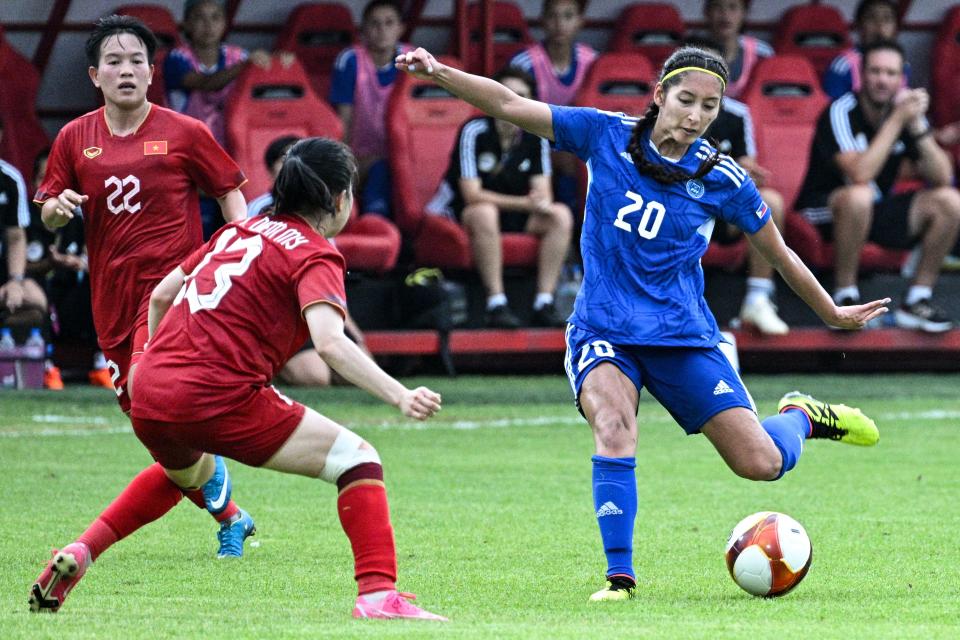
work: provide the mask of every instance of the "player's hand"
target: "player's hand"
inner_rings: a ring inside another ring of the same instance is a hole
[[[868,322],[885,314],[889,311],[887,305],[891,302],[890,297],[858,305],[842,306],[834,306],[834,317],[826,322],[830,325],[841,329],[856,330],[864,328]]]
[[[425,49],[419,46],[416,50],[398,55],[395,60],[395,66],[399,69],[407,72],[419,79],[430,80],[443,66]]]
[[[11,280],[0,286],[0,300],[4,300],[4,305],[11,314],[15,312],[22,306],[24,291],[22,282]]]
[[[66,225],[70,220],[74,218],[80,207],[89,200],[89,196],[80,194],[70,189],[66,189],[56,197],[57,205],[54,211],[54,216],[48,221],[48,227],[55,228]]]
[[[894,99],[894,112],[899,115],[904,124],[912,123],[925,115],[928,109],[930,100],[929,95],[925,89],[920,88],[916,89],[901,89]]]
[[[441,409],[441,396],[426,387],[418,387],[412,390],[407,389],[404,393],[400,401],[399,407],[401,411],[405,416],[419,420],[424,420],[429,418]]]

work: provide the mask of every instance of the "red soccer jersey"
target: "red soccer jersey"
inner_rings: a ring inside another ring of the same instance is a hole
[[[249,398],[251,389],[268,384],[289,358],[301,348],[309,333],[301,312],[314,303],[328,303],[345,313],[345,262],[338,250],[297,215],[283,215],[274,217],[260,216],[227,225],[180,266],[187,275],[184,286],[159,326],[138,367],[133,409],[134,417],[172,422],[205,420],[224,413]]]
[[[217,198],[244,184],[244,174],[214,139],[203,123],[153,104],[139,130],[122,138],[111,134],[102,107],[67,124],[56,137],[48,161],[47,173],[34,199],[41,203],[69,188],[90,198],[83,208],[87,251],[89,258],[93,315],[101,347],[110,348],[122,342],[140,319],[144,320],[152,287],[202,243],[198,188]]]

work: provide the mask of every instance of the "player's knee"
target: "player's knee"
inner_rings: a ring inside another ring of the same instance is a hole
[[[636,417],[614,409],[600,410],[595,416],[592,424],[598,443],[603,449],[610,450],[633,449],[636,444]]]
[[[849,185],[838,190],[832,198],[831,208],[834,216],[842,217],[847,216],[855,216],[860,217],[869,216],[872,211],[874,199],[874,195],[870,187],[866,185]]]
[[[470,233],[499,233],[499,210],[497,206],[491,203],[484,202],[472,204],[465,208],[462,217],[464,225]]]
[[[934,203],[934,208],[939,216],[944,222],[948,222],[956,225],[960,225],[960,191],[953,187],[945,187],[947,186],[931,190],[930,195]]]
[[[571,210],[566,204],[560,203],[553,203],[550,208],[552,220],[555,227],[567,233],[571,233],[573,226],[573,216]]]
[[[731,464],[731,468],[737,475],[746,479],[757,481],[767,481],[776,479],[780,474],[782,463],[782,457],[775,448],[770,451],[758,451],[752,452],[748,455],[740,457],[735,463]]]
[[[377,452],[373,447],[359,436],[347,429],[341,430],[327,454],[323,468],[319,477],[327,482],[336,483],[341,476],[348,471],[363,464],[372,463],[379,465],[381,461]]]

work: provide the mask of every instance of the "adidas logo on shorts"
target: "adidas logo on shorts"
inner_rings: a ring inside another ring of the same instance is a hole
[[[598,509],[596,513],[596,517],[598,518],[611,515],[620,515],[624,512],[616,505],[611,501],[607,501]]]
[[[713,392],[715,396],[727,393],[733,393],[733,389],[724,381],[721,379],[717,384]]]

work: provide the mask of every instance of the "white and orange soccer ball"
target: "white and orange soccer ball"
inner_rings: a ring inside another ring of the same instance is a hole
[[[736,525],[729,538],[726,547],[726,563],[733,580],[743,589],[752,595],[766,597],[782,596],[798,585],[808,572],[812,558],[812,546],[806,531],[796,520],[784,514],[775,512],[758,512],[745,518]]]

